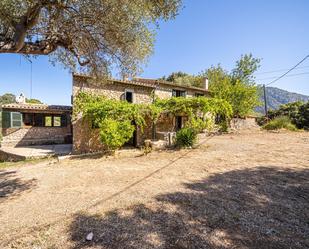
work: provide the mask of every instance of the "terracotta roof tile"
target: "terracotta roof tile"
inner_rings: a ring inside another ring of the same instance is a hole
[[[37,110],[60,111],[70,111],[72,110],[72,106],[54,105],[36,104],[23,104],[14,103],[10,104],[5,104],[0,107],[10,109],[33,110]]]
[[[187,89],[202,92],[207,93],[210,91],[205,89],[197,87],[180,85],[178,84],[160,80],[153,79],[139,78],[135,78],[131,81],[127,80],[109,79],[107,80],[111,82],[116,82],[131,85],[136,85],[146,87],[156,88],[158,86],[163,86],[174,87],[182,89]],[[91,79],[92,77],[90,76],[77,74],[73,74],[73,77],[87,78]]]

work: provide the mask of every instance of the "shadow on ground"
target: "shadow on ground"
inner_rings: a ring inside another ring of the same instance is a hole
[[[150,204],[148,206],[140,205],[124,210],[116,210],[102,216],[91,216],[81,213],[76,216],[70,228],[71,239],[75,248],[124,248],[128,249],[149,248],[169,248],[173,249],[198,248],[309,248],[309,170],[280,169],[271,167],[260,167],[251,169],[237,170],[211,176],[201,181],[185,184],[185,189],[181,192],[177,192],[156,196],[156,205]],[[93,240],[88,242],[84,239],[91,231],[94,235]]]
[[[6,199],[18,196],[19,195],[23,192],[29,190],[34,187],[36,186],[36,181],[35,179],[27,180],[23,180],[16,176],[16,171],[0,171],[0,202]]]

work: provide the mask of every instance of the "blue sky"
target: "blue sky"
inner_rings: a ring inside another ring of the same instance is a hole
[[[176,19],[162,24],[157,32],[154,54],[149,59],[148,65],[144,67],[144,72],[141,76],[151,78],[157,78],[175,71],[182,71],[195,74],[211,66],[219,63],[227,70],[232,69],[237,59],[243,54],[251,52],[255,57],[262,58],[261,66],[256,75],[259,83],[269,83],[272,77],[280,76],[284,71],[263,74],[264,72],[275,71],[283,69],[289,69],[309,53],[309,0],[188,0],[184,2],[184,7]],[[40,57],[33,61],[33,97],[38,98],[49,104],[70,104],[70,98],[72,86],[71,74],[59,65],[55,67],[51,65],[46,57]],[[29,96],[30,92],[30,63],[16,55],[0,54],[0,94],[11,92],[15,94],[22,92]],[[285,78],[272,85],[291,91],[309,95],[309,58],[296,70],[290,74],[304,73],[304,74]]]

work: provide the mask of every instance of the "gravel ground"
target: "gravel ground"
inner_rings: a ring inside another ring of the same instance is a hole
[[[256,131],[202,138],[200,147],[190,150],[154,152],[147,156],[124,158],[101,158],[65,160],[57,163],[42,162],[21,167],[0,169],[0,248],[80,248],[130,248],[134,249],[147,248],[309,248],[309,132],[290,132],[270,133],[262,131]],[[92,232],[94,238],[90,241],[86,241],[86,236]]]

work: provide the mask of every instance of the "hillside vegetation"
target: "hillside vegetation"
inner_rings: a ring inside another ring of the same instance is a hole
[[[267,87],[267,102],[269,110],[277,110],[282,105],[298,101],[305,102],[309,101],[309,96],[304,95],[287,91],[279,88],[273,87]],[[263,105],[256,108],[256,111],[260,113],[264,113],[264,107]],[[260,98],[261,102],[263,102],[265,97],[261,93]]]

